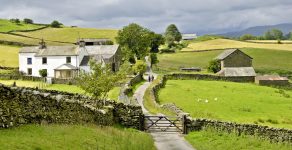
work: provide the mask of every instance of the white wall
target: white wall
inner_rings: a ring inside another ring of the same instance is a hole
[[[19,70],[24,72],[27,73],[27,68],[32,68],[32,76],[40,76],[39,74],[39,70],[43,69],[47,69],[48,77],[54,77],[54,69],[64,64],[66,64],[66,57],[71,57],[71,65],[76,66],[74,67],[79,67],[79,63],[78,56],[47,56],[47,64],[42,64],[42,58],[44,57],[34,57],[34,54],[32,53],[20,53],[19,56],[19,62],[20,62],[19,66]],[[30,57],[32,58],[32,65],[27,65],[27,58]]]
[[[28,72],[27,73],[28,68],[32,68],[32,71],[34,71],[34,64],[36,63],[35,56],[34,58],[35,53],[19,53],[19,71],[23,72],[27,74]],[[27,58],[32,58],[32,63],[31,65],[27,64]]]

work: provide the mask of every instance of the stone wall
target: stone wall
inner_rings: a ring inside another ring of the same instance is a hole
[[[132,127],[140,130],[140,122],[143,114],[141,107],[137,106],[125,105],[121,103],[117,103],[112,101],[105,101],[97,100],[87,96],[63,92],[44,90],[38,90],[31,88],[26,88],[10,87],[0,84],[0,128],[7,128],[23,124],[36,123],[64,123],[68,124],[91,123],[102,125],[107,125],[120,124],[126,127]]]
[[[210,128],[214,129],[218,131],[222,131],[230,133],[235,133],[239,135],[243,134],[248,135],[255,136],[272,141],[273,142],[285,142],[292,143],[292,130],[287,129],[283,129],[273,128],[267,126],[263,126],[252,124],[240,124],[232,122],[228,122],[212,120],[204,119],[193,119],[188,117],[188,118],[185,123],[186,123],[187,132],[203,130],[203,129]]]
[[[216,80],[236,82],[254,82],[254,77],[227,77],[214,75],[204,74],[179,74],[173,73],[175,74],[171,74],[165,75],[168,80]]]

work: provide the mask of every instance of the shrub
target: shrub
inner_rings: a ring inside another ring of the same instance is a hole
[[[135,74],[144,74],[146,72],[147,66],[145,62],[141,60],[137,60],[136,64],[133,66],[133,70]]]
[[[212,60],[209,62],[208,71],[211,72],[215,73],[219,71],[220,71],[221,68],[220,63],[218,60],[214,59],[215,60]]]
[[[47,70],[46,69],[42,69],[38,71],[40,72],[39,73],[41,77],[47,77]]]
[[[150,56],[151,62],[151,66],[158,63],[159,61],[156,53],[151,53]]]

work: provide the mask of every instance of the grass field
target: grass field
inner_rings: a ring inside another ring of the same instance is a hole
[[[18,47],[10,46],[0,45],[0,66],[13,67],[17,67],[18,65],[18,52],[20,48]]]
[[[38,38],[44,38],[45,40],[58,41],[66,42],[75,43],[78,38],[108,38],[114,41],[118,30],[112,29],[104,29],[84,28],[77,28],[66,27],[62,28],[48,28],[41,30],[30,32],[17,32],[17,34]]]
[[[178,71],[180,67],[199,67],[204,68],[206,69],[208,65],[208,62],[213,59],[222,52],[224,51],[222,50],[217,50],[219,51],[196,52],[183,52],[171,54],[158,54],[159,62],[158,66],[160,70],[171,72],[176,71]],[[282,51],[266,49],[243,48],[242,50],[249,55],[254,58],[253,60],[253,64],[256,70],[267,70],[267,72],[274,72],[278,70],[288,71],[292,72],[292,52],[290,51]]]
[[[279,42],[276,40],[247,40],[247,42],[251,42],[262,43],[273,43],[277,44]],[[292,44],[292,40],[281,40],[281,43],[288,44]]]
[[[45,26],[40,25],[30,24],[26,24],[22,22],[18,24],[10,22],[9,20],[4,19],[0,19],[0,32],[6,32],[18,30],[31,30],[41,28]]]
[[[239,136],[234,134],[230,134],[223,132],[218,132],[208,129],[210,130],[205,130],[197,132],[192,132],[187,135],[186,138],[197,150],[250,150],[290,150],[292,149],[292,145],[290,143],[290,145],[286,143],[271,143],[268,141],[259,139],[255,137],[251,136],[243,135]]]
[[[85,94],[85,91],[79,87],[74,85],[60,84],[51,84],[49,85],[42,82],[30,81],[18,80],[0,80],[0,83],[6,85],[12,85],[14,81],[15,81],[17,86],[22,87],[31,87],[33,88],[38,87],[42,89],[53,90],[62,91],[72,93]],[[110,100],[114,100],[117,101],[118,99],[119,94],[121,87],[115,87],[108,93],[108,97]]]
[[[45,150],[49,149],[60,150],[68,149],[81,150],[90,149],[105,150],[132,150],[136,149],[143,150],[155,150],[154,143],[150,135],[143,132],[137,131],[132,129],[128,129],[112,127],[99,127],[95,125],[87,125],[83,126],[79,125],[26,125],[19,127],[10,129],[0,130],[0,141],[1,149],[18,150],[18,149],[27,150]]]
[[[238,83],[218,81],[188,80],[168,80],[166,86],[166,87],[161,90],[159,94],[159,101],[162,103],[174,103],[192,116],[198,118],[206,118],[243,123],[254,123],[276,127],[283,127],[292,129],[292,91],[280,90],[275,88],[260,86],[254,84],[244,83]]]
[[[255,48],[268,49],[283,50],[287,50],[292,51],[292,45],[290,44],[269,44],[255,43],[239,41],[226,39],[213,39],[215,40],[211,40],[199,42],[190,43],[187,48],[182,49],[181,51],[192,51],[211,50],[218,49],[237,48]]]

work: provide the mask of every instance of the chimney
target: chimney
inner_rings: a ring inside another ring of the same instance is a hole
[[[39,43],[39,49],[45,49],[46,48],[46,44],[44,40],[42,39]]]
[[[81,41],[80,39],[78,43],[80,47],[85,47],[85,42],[82,38]]]

